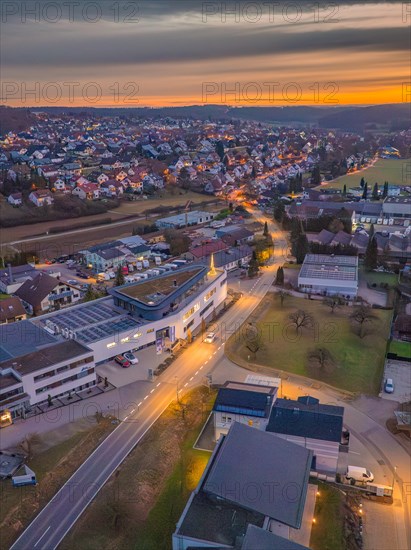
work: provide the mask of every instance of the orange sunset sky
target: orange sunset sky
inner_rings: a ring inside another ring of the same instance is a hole
[[[56,10],[56,3],[40,2],[36,13],[23,13],[22,2],[5,12],[2,6],[1,69],[1,103],[10,106],[65,105],[70,106],[176,106],[207,103],[251,106],[308,104],[317,105],[396,103],[411,100],[410,51],[411,4],[398,2],[343,2],[331,7],[316,8],[312,2],[226,2],[226,15],[223,3],[177,0],[173,2],[164,1],[119,3],[114,10],[112,2],[101,1],[84,13],[73,5],[71,9],[61,0],[61,8]]]

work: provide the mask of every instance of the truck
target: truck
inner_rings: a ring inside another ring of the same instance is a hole
[[[161,265],[162,261],[161,262],[161,257],[159,256],[155,256],[154,259],[155,263],[157,266]]]
[[[139,269],[139,271],[143,269],[143,265],[142,262],[137,262],[136,265],[138,271]]]
[[[144,260],[143,259],[142,264],[144,268],[148,268],[149,266],[149,262],[148,260]]]

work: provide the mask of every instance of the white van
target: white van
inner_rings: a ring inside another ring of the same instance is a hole
[[[367,469],[362,467],[352,466],[348,465],[345,476],[347,480],[353,480],[361,482],[372,482],[374,479],[374,475]]]

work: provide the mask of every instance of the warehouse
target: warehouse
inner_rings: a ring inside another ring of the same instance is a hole
[[[348,299],[356,297],[358,290],[358,257],[354,256],[343,256],[319,254],[307,254],[305,258],[298,277],[298,286],[300,291],[311,294],[332,295],[340,295]]]

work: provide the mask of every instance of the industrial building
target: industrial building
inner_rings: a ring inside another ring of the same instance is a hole
[[[348,299],[356,297],[358,290],[358,256],[344,256],[320,254],[307,254],[305,258],[298,277],[298,287],[300,291],[311,294],[332,295],[340,295]]]

